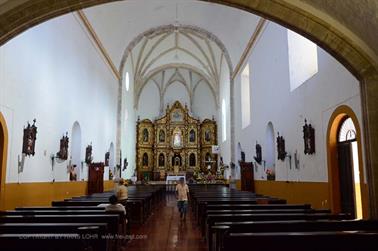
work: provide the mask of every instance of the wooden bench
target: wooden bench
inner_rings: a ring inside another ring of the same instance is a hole
[[[252,233],[271,232],[303,232],[326,231],[378,231],[378,221],[374,220],[345,220],[341,221],[337,220],[321,220],[317,221],[297,220],[290,221],[257,221],[235,222],[216,222],[210,231],[209,236],[212,236],[212,241],[208,243],[209,245],[209,250],[219,250],[223,245],[225,233],[239,233],[248,232]]]
[[[358,231],[354,232],[338,231],[324,231],[322,232],[285,232],[263,233],[230,233],[225,236],[224,241],[223,251],[247,250],[264,251],[280,250],[301,251],[332,251],[336,250],[351,251],[373,251],[377,250],[378,237],[378,233],[374,232],[370,232]]]

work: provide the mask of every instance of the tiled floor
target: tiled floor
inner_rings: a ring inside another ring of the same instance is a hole
[[[188,214],[185,222],[180,220],[179,214],[176,205],[176,201],[174,195],[167,195],[165,200],[161,205],[147,221],[144,225],[139,228],[132,231],[135,236],[141,239],[134,239],[127,244],[125,250],[130,251],[155,251],[161,251],[165,250],[170,251],[174,250],[187,251],[203,251],[207,250],[205,241],[201,237],[200,230],[192,216],[191,210],[188,207]]]

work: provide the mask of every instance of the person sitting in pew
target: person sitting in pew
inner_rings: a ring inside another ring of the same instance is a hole
[[[122,204],[118,203],[118,199],[117,196],[113,195],[109,197],[109,200],[110,204],[99,204],[98,207],[103,207],[105,208],[105,212],[123,212],[125,216],[126,214],[126,210],[124,206]]]
[[[119,184],[116,190],[116,196],[118,200],[118,202],[126,206],[127,201],[128,197],[128,192],[127,185],[124,179],[121,178],[119,181]]]

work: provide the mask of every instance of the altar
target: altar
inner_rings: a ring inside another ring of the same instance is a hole
[[[136,130],[137,130],[137,142],[136,146],[137,158],[136,162],[138,175],[138,179],[167,181],[169,174],[175,174],[175,176],[184,176],[187,180],[193,177],[194,174],[199,172],[216,174],[217,170],[217,162],[218,156],[212,152],[212,146],[217,145],[217,125],[214,119],[206,119],[201,121],[190,114],[186,104],[184,107],[178,100],[171,106],[167,106],[165,115],[153,121],[146,119],[142,119],[138,118]]]

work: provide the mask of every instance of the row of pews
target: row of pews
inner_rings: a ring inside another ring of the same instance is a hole
[[[333,214],[328,210],[315,210],[308,204],[286,204],[285,200],[233,189],[220,185],[199,186],[190,185],[190,198],[193,212],[203,235],[206,240],[210,251],[249,250],[263,251],[282,250],[300,251],[307,250],[313,251],[317,250],[350,250],[361,251],[378,250],[378,220],[353,220],[350,215],[342,214]]]
[[[76,197],[62,201],[53,201],[51,207],[21,207],[14,210],[0,211],[0,250],[10,250],[14,251],[23,250],[96,250],[100,251],[111,250],[116,250],[125,245],[132,236],[130,229],[130,224],[143,224],[144,222],[163,199],[165,192],[165,186],[157,185],[149,185],[147,186],[128,186],[129,198],[126,206],[128,223],[126,226],[125,215],[118,213],[113,213],[105,212],[105,208],[96,206],[100,204],[108,203],[108,199],[112,192],[108,192],[84,196]]]

